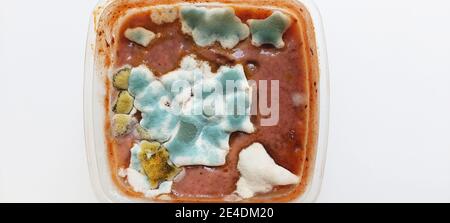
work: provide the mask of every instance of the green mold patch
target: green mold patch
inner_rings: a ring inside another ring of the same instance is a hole
[[[197,60],[192,54],[183,58],[180,64],[180,68],[170,72],[160,78],[156,76],[145,66],[136,67],[132,69],[129,81],[129,91],[136,99],[134,104],[136,109],[142,113],[141,126],[150,133],[152,140],[162,143],[169,150],[171,160],[177,167],[194,165],[221,166],[225,164],[227,155],[230,148],[229,143],[230,135],[234,132],[254,133],[255,129],[250,117],[251,106],[252,102],[251,90],[242,65],[228,66],[221,66],[216,73],[212,73],[209,64],[204,61]],[[183,88],[172,88],[178,83],[183,83]],[[226,89],[228,83],[233,83],[230,90]]]
[[[191,6],[185,6],[180,8],[180,14],[182,25],[182,32],[192,36],[195,43],[202,47],[213,45],[216,41],[220,43],[223,48],[230,49],[234,47],[242,40],[248,38],[249,34],[249,29],[247,25],[241,22],[241,21],[235,14],[234,9],[229,7],[215,8],[210,8]]]
[[[252,35],[252,44],[258,48],[264,44],[270,44],[278,48],[282,48],[286,45],[283,40],[283,35],[290,26],[292,22],[290,17],[280,12],[276,11],[272,15],[265,19],[259,20],[255,19],[251,19],[247,21],[250,27],[250,31]]]
[[[118,96],[116,103],[113,107],[113,112],[117,114],[128,114],[132,111],[133,107],[134,99],[130,94],[128,91],[121,91]]]
[[[127,39],[144,47],[146,47],[149,45],[152,40],[156,38],[156,34],[151,31],[141,27],[136,27],[138,28],[130,28],[126,30],[124,34]]]

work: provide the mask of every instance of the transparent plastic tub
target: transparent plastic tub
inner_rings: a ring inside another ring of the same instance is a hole
[[[96,50],[97,27],[99,19],[103,12],[109,5],[123,0],[100,0],[90,19],[85,56],[84,93],[84,125],[86,149],[90,178],[95,192],[100,202],[151,202],[149,199],[130,197],[121,192],[112,179],[111,171],[108,158],[106,140],[104,132],[105,119],[104,102],[106,91],[104,84],[105,79],[104,75],[96,64]],[[328,138],[329,106],[329,81],[328,66],[324,34],[319,11],[311,0],[291,0],[303,5],[309,13],[313,27],[316,47],[316,54],[318,62],[318,96],[317,100],[318,118],[317,142],[313,161],[310,170],[310,176],[305,190],[296,198],[290,202],[307,203],[315,202],[320,191],[326,157],[327,142]],[[172,0],[165,0],[169,4]],[[134,0],[135,3],[143,0]]]

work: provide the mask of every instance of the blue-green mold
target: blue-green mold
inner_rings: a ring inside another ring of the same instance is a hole
[[[156,38],[156,34],[151,31],[146,29],[142,27],[139,27],[135,28],[130,28],[126,30],[124,34],[127,39],[140,45],[146,47],[149,45],[152,40]]]
[[[205,62],[198,61],[192,56],[187,56],[182,61],[180,69],[165,74],[162,78],[156,78],[149,69],[142,66],[132,69],[129,81],[129,90],[135,97],[135,107],[142,112],[141,126],[148,130],[152,139],[161,142],[169,151],[171,161],[178,166],[198,165],[213,166],[223,166],[229,149],[229,138],[231,133],[239,131],[249,133],[254,132],[254,127],[250,120],[251,96],[251,89],[248,83],[242,65],[231,67],[222,66],[216,73],[212,73],[209,65]],[[234,83],[228,90],[227,84]]]
[[[286,15],[279,11],[275,11],[272,15],[265,19],[259,20],[255,19],[251,19],[247,21],[250,27],[250,31],[252,35],[252,44],[258,47],[264,44],[270,44],[278,48],[282,48],[286,45],[283,40],[283,35],[288,28],[290,27],[291,23],[291,18],[287,15]]]
[[[194,42],[201,47],[210,46],[214,44],[217,40],[224,48],[230,49],[234,47],[242,40],[248,38],[249,34],[249,29],[247,25],[241,22],[241,21],[235,14],[234,9],[229,7],[213,8],[209,8],[193,6],[182,6],[180,11],[182,26],[182,31],[187,34],[192,35]]]

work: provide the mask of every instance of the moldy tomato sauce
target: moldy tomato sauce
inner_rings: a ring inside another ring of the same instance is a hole
[[[185,176],[173,184],[171,197],[176,201],[197,200],[204,198],[214,201],[221,201],[236,190],[236,184],[240,175],[237,169],[238,158],[240,151],[255,142],[261,143],[276,163],[302,178],[301,185],[306,185],[304,181],[309,158],[311,151],[307,151],[309,112],[310,103],[316,103],[310,100],[310,85],[308,75],[309,70],[306,55],[311,50],[304,41],[303,30],[304,23],[293,18],[291,26],[284,34],[285,47],[280,49],[267,45],[256,47],[251,43],[251,37],[241,41],[237,46],[230,50],[222,48],[218,43],[209,47],[199,47],[193,41],[191,36],[182,33],[179,19],[172,23],[158,25],[153,23],[148,12],[142,12],[130,16],[121,25],[119,33],[113,66],[119,68],[128,65],[135,67],[143,64],[150,68],[156,76],[160,76],[179,67],[181,59],[186,55],[195,54],[201,60],[208,61],[214,72],[219,66],[240,64],[244,66],[245,74],[248,80],[268,80],[268,99],[270,99],[270,80],[279,80],[279,101],[280,111],[278,124],[274,126],[260,126],[261,113],[252,117],[252,122],[256,128],[256,133],[250,134],[237,132],[232,134],[230,141],[230,148],[225,166],[217,167],[189,166],[185,168]],[[132,135],[112,139],[110,160],[114,170],[127,167],[130,162],[130,149],[136,141]],[[127,39],[124,35],[125,30],[133,27],[143,27],[159,35],[148,47],[143,47]],[[244,22],[250,19],[265,19],[273,12],[264,9],[238,8],[234,7],[236,15]],[[298,185],[275,187],[272,194],[283,196],[298,190]],[[117,176],[113,173],[121,189],[131,196],[139,196],[126,183],[124,179]],[[117,90],[111,89],[111,95],[117,94]],[[140,119],[139,111],[135,116]]]

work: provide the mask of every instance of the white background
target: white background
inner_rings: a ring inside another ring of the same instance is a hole
[[[320,202],[450,202],[450,0],[316,0],[323,17],[327,38],[331,78],[331,121],[327,164]],[[90,184],[84,147],[82,98],[83,92],[83,64],[85,42],[89,16],[95,4],[95,0],[34,0],[22,1],[0,0],[0,202],[97,202]]]

